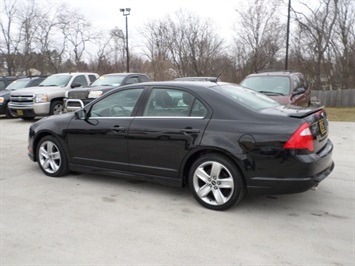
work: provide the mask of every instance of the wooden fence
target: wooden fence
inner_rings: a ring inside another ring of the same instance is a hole
[[[313,90],[312,93],[312,101],[315,97],[319,101],[321,105],[323,105],[327,107],[355,107],[355,89],[349,89],[347,90],[335,90],[329,91]]]

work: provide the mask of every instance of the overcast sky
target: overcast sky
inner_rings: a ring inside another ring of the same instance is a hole
[[[235,9],[246,0],[222,0],[218,1],[204,0],[97,0],[93,1],[87,0],[66,0],[58,2],[66,2],[71,7],[78,9],[87,18],[92,22],[94,26],[100,28],[111,29],[116,26],[125,30],[125,19],[119,9],[122,8],[131,8],[131,13],[128,17],[128,22],[129,36],[133,38],[138,35],[138,29],[143,27],[144,23],[149,20],[162,18],[180,9],[185,9],[194,13],[200,17],[204,17],[211,18],[215,23],[217,28],[220,32],[220,38],[228,39],[232,33],[232,25],[235,23],[236,13]]]

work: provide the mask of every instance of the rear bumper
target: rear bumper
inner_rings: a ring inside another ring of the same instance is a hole
[[[286,194],[303,192],[315,187],[327,177],[330,175],[333,170],[335,165],[332,159],[333,144],[329,139],[323,150],[317,154],[305,155],[290,155],[284,162],[280,163],[279,167],[276,166],[273,172],[274,175],[268,176],[258,176],[258,175],[250,177],[247,181],[248,194]]]
[[[296,177],[275,178],[265,177],[258,177],[252,178],[252,184],[248,186],[248,193],[254,195],[281,194],[285,194],[298,193],[306,191],[317,186],[323,180],[333,171],[334,167],[334,162],[332,162],[331,166],[322,172],[314,176],[310,177],[302,177],[304,178]]]

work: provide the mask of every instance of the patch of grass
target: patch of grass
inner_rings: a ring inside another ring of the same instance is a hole
[[[339,108],[327,107],[325,108],[328,118],[329,121],[336,121],[351,122],[355,122],[355,107],[343,108]]]

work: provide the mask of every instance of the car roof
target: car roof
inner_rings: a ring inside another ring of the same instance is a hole
[[[118,75],[122,76],[135,75],[142,75],[146,76],[146,74],[142,73],[108,73],[110,74],[105,74],[101,76],[109,76],[113,75],[111,76]]]
[[[302,74],[300,72],[284,71],[267,71],[263,72],[259,72],[250,74],[246,77],[259,76],[287,76],[298,75]]]

